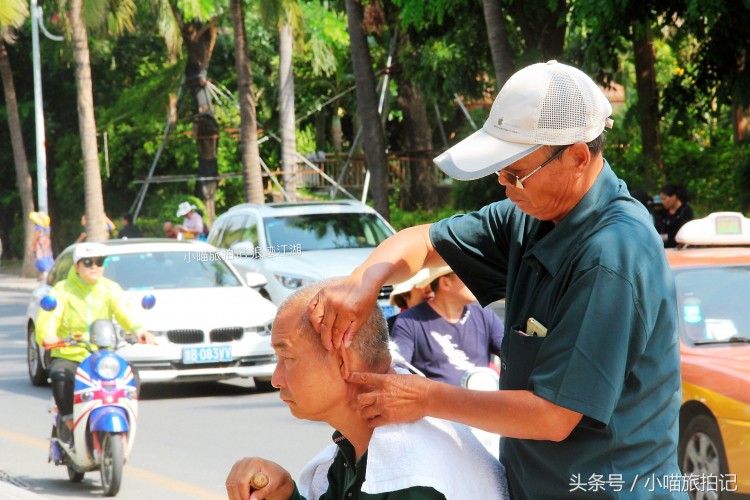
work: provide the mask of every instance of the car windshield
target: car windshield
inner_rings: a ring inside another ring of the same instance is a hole
[[[128,254],[111,255],[106,259],[104,267],[104,276],[118,283],[124,290],[137,290],[241,286],[241,283],[229,267],[215,252],[205,251],[166,251],[164,252],[147,252]]]
[[[266,237],[269,247],[277,248],[285,246],[305,251],[324,250],[347,248],[371,248],[376,246],[393,233],[375,214],[361,213],[328,213],[326,214],[312,214],[281,217],[269,217],[264,219]]]
[[[728,266],[724,267],[696,268],[675,270],[675,280],[677,291],[681,333],[683,340],[690,344],[730,341],[731,338],[750,337],[750,266]]]

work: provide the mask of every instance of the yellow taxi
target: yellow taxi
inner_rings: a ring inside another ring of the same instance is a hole
[[[692,484],[692,498],[720,498],[728,492],[750,493],[750,219],[736,212],[716,212],[704,218],[686,223],[677,234],[678,248],[665,250],[673,272],[676,285],[681,343],[682,399],[678,460],[683,474]]]

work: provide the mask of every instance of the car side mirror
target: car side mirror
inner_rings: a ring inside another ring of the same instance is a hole
[[[249,241],[242,241],[230,245],[230,249],[234,256],[246,258],[253,258],[257,255],[256,248],[253,242]]]
[[[247,285],[252,288],[259,288],[264,286],[267,284],[267,280],[264,275],[256,272],[248,272],[245,276],[245,280]]]

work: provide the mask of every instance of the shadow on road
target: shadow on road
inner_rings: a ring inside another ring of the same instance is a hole
[[[140,392],[139,399],[143,400],[166,399],[174,399],[208,397],[227,396],[238,396],[252,394],[263,394],[263,392],[258,391],[250,381],[239,380],[236,382],[232,381],[224,382],[190,382],[168,383],[156,383],[142,384]]]

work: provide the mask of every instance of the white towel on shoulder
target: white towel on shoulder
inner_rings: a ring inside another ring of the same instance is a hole
[[[487,500],[504,500],[509,498],[505,468],[476,438],[468,426],[428,417],[412,423],[386,426],[376,428],[369,444],[366,477],[361,490],[369,495],[401,490],[417,486],[431,487],[445,495],[448,500],[478,499]],[[301,493],[308,499],[318,499],[328,488],[327,472],[339,447],[332,443],[322,451],[303,468],[297,485]]]
[[[374,494],[420,486],[431,487],[444,494],[448,500],[469,499],[509,499],[505,468],[476,438],[469,427],[444,420],[427,417],[412,423],[379,427],[375,430],[369,446],[366,477],[361,491]]]

